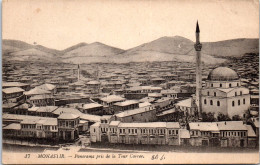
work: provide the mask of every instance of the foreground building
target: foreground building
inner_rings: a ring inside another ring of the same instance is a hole
[[[178,122],[157,122],[133,123],[117,121],[111,121],[112,118],[108,120],[102,120],[90,126],[90,138],[91,142],[123,143],[124,144],[136,144],[159,145],[181,145],[200,146],[204,146],[235,147],[257,147],[257,139],[255,133],[250,125],[246,125],[241,121],[212,122],[193,122],[188,124],[188,129],[182,128],[181,127]]]
[[[110,121],[112,122],[106,124],[108,124],[108,130],[106,134],[108,142],[113,143],[136,144],[143,144],[172,145],[180,145],[180,126],[178,122],[157,122],[135,123],[123,123],[119,121]],[[104,141],[105,138],[101,138],[101,126],[100,128],[101,123],[96,123],[90,127],[91,141],[92,142],[100,142]]]
[[[235,116],[233,115],[238,115],[242,116],[245,112],[245,111],[249,109],[250,105],[250,99],[249,90],[246,88],[241,86],[240,78],[239,77],[237,73],[233,70],[229,68],[225,67],[218,67],[210,72],[208,76],[208,78],[206,82],[206,86],[202,90],[202,111],[207,113],[210,112],[215,113],[217,116],[219,112],[230,117]]]

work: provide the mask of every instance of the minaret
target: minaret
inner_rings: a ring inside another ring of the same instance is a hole
[[[202,44],[200,42],[200,31],[198,22],[197,20],[196,31],[196,42],[194,46],[196,51],[196,103],[198,108],[199,118],[201,117],[202,111],[201,93],[202,85],[202,75],[201,52]]]
[[[78,76],[77,74],[78,78],[78,82],[80,79],[80,65],[78,63],[78,68],[77,72],[78,70]]]

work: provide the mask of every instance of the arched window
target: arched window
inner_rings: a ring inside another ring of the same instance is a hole
[[[214,96],[216,96],[216,92],[214,92]]]
[[[210,105],[213,105],[213,101],[211,99],[210,101]]]
[[[209,95],[209,90],[207,93],[208,97]]]
[[[213,87],[213,84],[211,84],[211,87]]]
[[[229,87],[232,87],[232,84],[229,84]]]
[[[240,105],[240,100],[238,100],[238,105]]]
[[[204,104],[207,104],[207,100],[205,98],[204,100]]]
[[[245,104],[245,99],[243,99],[243,104]]]
[[[220,106],[220,102],[218,100],[217,102],[217,106]]]
[[[222,87],[222,84],[220,82],[220,87]]]
[[[232,106],[234,107],[235,106],[235,102],[233,100],[232,102]]]

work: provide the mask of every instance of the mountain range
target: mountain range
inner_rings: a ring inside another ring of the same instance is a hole
[[[52,49],[39,45],[33,45],[22,41],[14,40],[9,40],[3,39],[2,48],[3,58],[13,59],[22,61],[27,60],[37,60],[56,61],[74,63],[76,64],[81,63],[91,63],[95,62],[106,63],[118,63],[156,61],[165,61],[188,62],[195,62],[195,55],[194,42],[186,38],[179,36],[175,36],[173,37],[162,37],[158,39],[127,50],[120,49],[98,42],[87,44],[89,43],[80,43],[63,50]],[[206,64],[213,64],[225,62],[229,58],[242,56],[246,53],[259,53],[259,39],[244,39],[236,39],[214,42],[206,42],[202,43],[202,61]]]

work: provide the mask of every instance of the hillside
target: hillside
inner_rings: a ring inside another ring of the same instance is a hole
[[[106,56],[112,56],[123,52],[124,50],[113,47],[97,42],[94,43],[85,45],[86,46],[82,46],[76,47],[77,48],[70,50],[72,51],[68,51],[61,57],[65,58],[78,57],[89,57]]]
[[[77,44],[65,49],[61,51],[62,53],[63,54],[64,54],[71,51],[75,49],[78,49],[79,48],[87,45],[88,44],[83,42],[78,44]]]
[[[194,42],[183,37],[177,36],[172,37],[162,37],[155,40],[127,50],[124,50],[106,45],[102,43],[97,42],[89,44],[83,42],[70,47],[61,51],[49,48],[39,45],[32,45],[22,41],[10,40],[3,40],[3,57],[6,57],[18,60],[34,60],[39,59],[48,61],[49,60],[60,60],[64,62],[77,63],[105,63],[109,62],[114,63],[141,62],[150,61],[165,61],[188,62],[195,62],[196,51],[194,49]],[[247,53],[259,53],[258,47],[259,43],[258,39],[232,39],[234,40],[229,40],[214,42],[206,42],[202,43],[202,61],[206,64],[213,64],[225,62],[229,57],[240,57]]]
[[[210,42],[202,43],[203,45],[202,52],[208,54],[215,56],[222,57],[241,57],[246,53],[258,53],[259,51],[259,39],[232,39],[234,40],[230,40],[215,42]]]
[[[138,52],[151,51],[164,53],[173,54],[187,54],[193,47],[194,43],[190,40],[183,37],[177,36],[173,36],[175,37],[162,37],[158,39],[148,43],[143,44],[134,48],[127,50],[124,54],[124,55],[139,54]]]
[[[7,55],[4,53],[9,53],[17,51],[21,50],[20,51],[28,49],[35,49],[48,53],[55,55],[59,55],[62,53],[59,50],[48,48],[41,45],[32,45],[22,41],[14,40],[3,39],[2,42],[2,49],[6,51],[3,51],[3,55]]]

